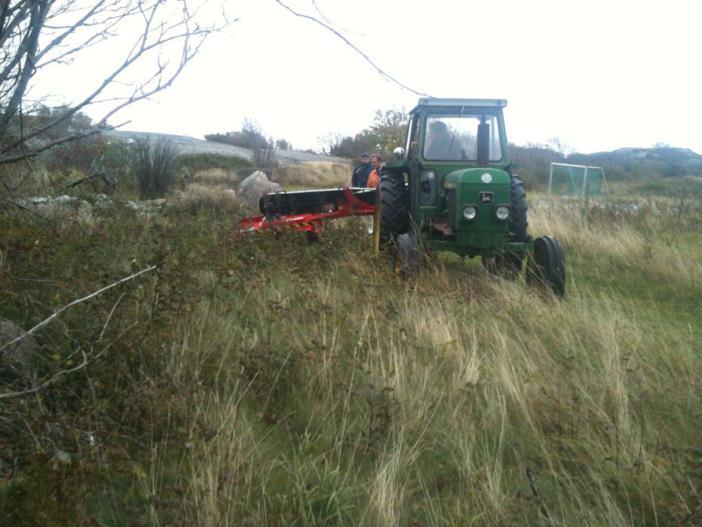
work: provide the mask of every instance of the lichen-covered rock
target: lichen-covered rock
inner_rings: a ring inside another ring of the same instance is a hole
[[[113,208],[114,204],[111,198],[103,193],[101,193],[96,195],[94,202],[94,207],[100,209],[108,209]]]
[[[261,171],[256,171],[241,182],[239,186],[238,193],[239,198],[248,205],[257,209],[260,198],[267,193],[282,191],[282,187],[277,183],[269,181],[265,173]]]
[[[18,200],[19,204],[48,219],[61,219],[70,218],[85,226],[93,226],[95,222],[92,205],[86,201],[72,196],[64,195],[54,197],[31,197]]]

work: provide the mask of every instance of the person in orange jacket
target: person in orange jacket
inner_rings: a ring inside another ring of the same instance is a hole
[[[372,169],[368,177],[368,180],[366,186],[370,188],[376,188],[380,181],[380,174],[382,167],[382,157],[378,154],[373,154],[371,157],[371,163]]]

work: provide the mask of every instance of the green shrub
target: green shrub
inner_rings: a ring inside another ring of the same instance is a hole
[[[140,197],[148,199],[164,196],[170,188],[174,182],[177,164],[177,149],[171,142],[159,142],[153,143],[147,139],[137,139],[133,146],[132,169],[137,182]]]

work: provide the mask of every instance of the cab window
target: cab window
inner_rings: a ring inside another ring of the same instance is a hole
[[[431,115],[427,117],[423,155],[424,159],[434,161],[458,161],[465,160],[474,162],[477,158],[477,131],[482,117],[489,126],[490,142],[489,161],[499,161],[502,157],[498,120],[495,115],[485,114],[465,114],[463,115]]]

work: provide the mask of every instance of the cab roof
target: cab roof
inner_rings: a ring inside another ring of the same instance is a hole
[[[423,108],[442,108],[446,109],[453,108],[504,108],[507,104],[507,99],[475,99],[453,98],[420,98],[416,107],[409,113],[413,113]]]

